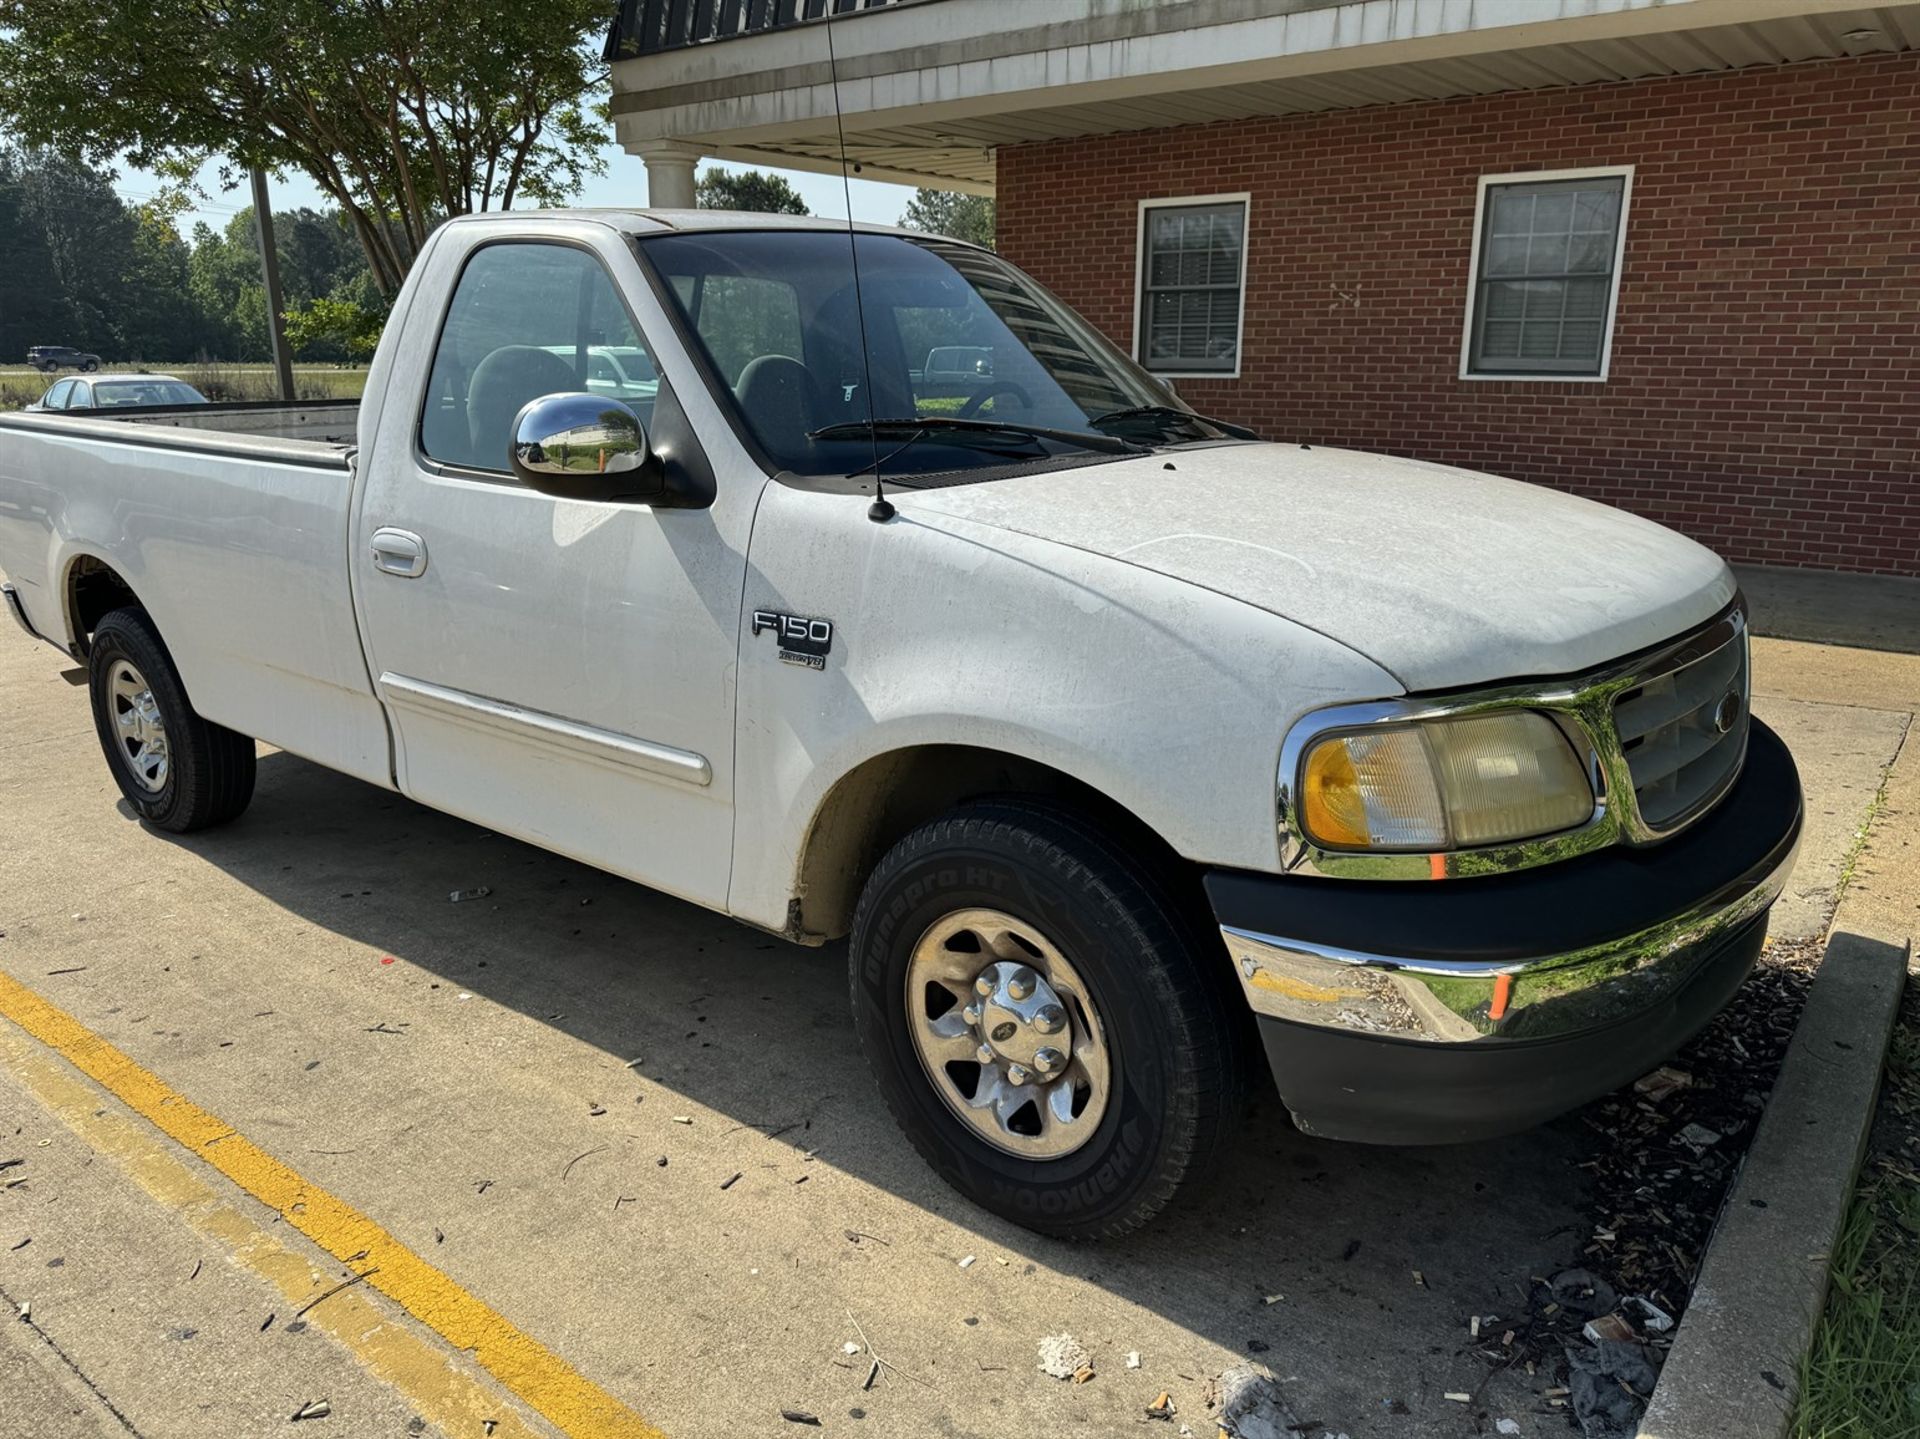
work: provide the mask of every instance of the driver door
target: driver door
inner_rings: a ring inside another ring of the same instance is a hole
[[[655,387],[594,385],[594,361],[607,347],[640,352],[668,372],[648,338],[667,329],[620,238],[602,226],[544,227],[538,240],[477,225],[442,235],[433,263],[459,273],[437,316],[409,311],[366,482],[351,554],[374,678],[393,727],[397,784],[418,801],[708,905],[724,906],[731,860],[734,669],[744,570],[744,531],[756,486],[722,486],[712,509],[675,509],[555,498],[524,487],[508,470],[509,427],[521,406],[547,393],[588,391],[629,404],[651,428]],[[683,363],[673,378],[698,383]]]

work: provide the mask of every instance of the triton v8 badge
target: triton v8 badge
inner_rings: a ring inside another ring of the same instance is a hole
[[[824,671],[826,655],[830,652],[834,626],[826,619],[805,617],[764,610],[754,610],[751,619],[751,633],[756,636],[769,629],[775,633],[781,661]]]

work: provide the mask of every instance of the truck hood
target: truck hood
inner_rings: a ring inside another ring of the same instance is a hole
[[[975,522],[1097,553],[1230,596],[1334,638],[1374,660],[1413,692],[1578,672],[1664,640],[1717,614],[1736,594],[1731,572],[1713,552],[1663,527],[1620,510],[1546,488],[1425,462],[1336,449],[1250,444],[1183,451],[1004,480],[897,494],[903,512]]]

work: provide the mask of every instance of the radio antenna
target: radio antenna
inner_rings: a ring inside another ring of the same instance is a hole
[[[895,517],[895,507],[885,498],[877,433],[871,422],[875,420],[870,348],[864,316],[864,303],[859,274],[857,241],[852,212],[849,166],[838,87],[837,64],[832,31],[833,17],[828,16],[823,25],[829,52],[830,80],[833,96],[843,191],[847,209],[847,223],[857,325],[859,335],[863,378],[873,456],[874,499],[868,510],[868,519],[881,524]]]

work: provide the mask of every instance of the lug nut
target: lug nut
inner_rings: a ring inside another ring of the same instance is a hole
[[[1031,969],[1023,967],[1014,972],[1007,980],[1007,992],[1012,999],[1019,1001],[1027,999],[1035,992],[1036,976]]]
[[[990,996],[994,991],[994,981],[988,974],[982,974],[977,978],[974,986],[976,993],[982,997]]]
[[[996,1058],[994,1050],[987,1043],[982,1043],[977,1047],[976,1054],[977,1061],[984,1066],[989,1066],[995,1064]]]
[[[1058,1033],[1066,1026],[1066,1015],[1064,1009],[1058,1005],[1049,1004],[1037,1011],[1032,1020],[1033,1027],[1040,1033],[1050,1035]]]
[[[1017,1086],[1024,1085],[1031,1077],[1031,1073],[1026,1066],[1016,1063],[1008,1066],[1006,1074],[1010,1083]]]
[[[981,1007],[976,1004],[970,1004],[963,1009],[963,1018],[969,1026],[978,1026],[981,1016]]]
[[[1043,1076],[1052,1076],[1064,1065],[1066,1057],[1060,1050],[1047,1046],[1037,1051],[1033,1059],[1033,1065]]]

